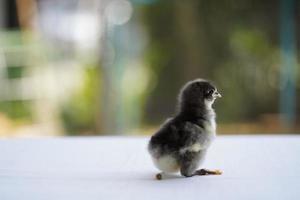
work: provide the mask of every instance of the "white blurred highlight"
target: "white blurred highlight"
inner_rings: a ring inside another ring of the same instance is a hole
[[[105,15],[109,23],[113,25],[121,25],[127,23],[130,19],[132,15],[133,10],[132,6],[130,2],[125,0],[114,0],[109,3],[105,9]]]

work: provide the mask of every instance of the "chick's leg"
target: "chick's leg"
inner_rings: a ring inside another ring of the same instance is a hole
[[[190,167],[189,165],[183,165],[180,170],[181,175],[187,177],[191,177],[197,174],[195,174],[195,169]]]
[[[199,159],[200,159],[199,155],[193,152],[186,152],[185,154],[181,156],[180,163],[180,171],[181,175],[187,177],[191,177],[197,175],[198,175],[196,170],[198,167],[199,163]]]
[[[223,173],[219,170],[212,170],[204,169],[196,170],[203,159],[206,153],[205,151],[200,151],[202,152],[187,152],[183,155],[181,156],[181,160],[180,165],[181,163],[181,167],[180,171],[183,176],[187,177],[191,177],[197,175],[202,175],[200,176],[207,175],[220,175]]]

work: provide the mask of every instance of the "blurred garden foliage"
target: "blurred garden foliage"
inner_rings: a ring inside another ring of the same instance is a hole
[[[278,114],[278,110],[280,86],[279,74],[281,62],[280,58],[279,35],[279,1],[261,1],[257,0],[225,1],[214,0],[210,1],[181,1],[160,1],[144,8],[145,23],[149,31],[150,39],[146,60],[155,71],[157,76],[157,83],[148,101],[145,119],[153,123],[157,123],[173,112],[177,93],[180,86],[189,80],[200,77],[212,80],[218,87],[223,97],[216,105],[218,116],[218,121],[222,123],[233,123],[257,121],[263,114]],[[299,117],[299,103],[296,111]],[[297,5],[299,10],[299,1]],[[299,86],[297,90],[299,95]]]
[[[254,0],[192,0],[188,1],[172,0],[97,1],[63,1],[65,4],[55,4],[50,0],[43,1],[31,1],[33,9],[36,2],[37,11],[36,19],[25,16],[20,26],[16,7],[21,5],[20,10],[31,7],[21,1],[7,1],[11,18],[7,27],[10,31],[0,31],[8,33],[9,39],[0,35],[0,62],[4,54],[6,64],[0,63],[0,67],[5,64],[5,71],[0,74],[7,84],[15,86],[14,80],[30,77],[34,73],[38,78],[32,82],[32,87],[24,86],[28,79],[19,81],[22,96],[8,99],[1,93],[0,112],[12,120],[43,123],[51,121],[51,125],[63,127],[65,133],[71,135],[93,135],[97,134],[142,133],[145,129],[151,130],[175,112],[178,92],[182,85],[195,78],[211,79],[217,86],[223,97],[215,105],[218,116],[218,124],[233,125],[229,132],[237,132],[236,125],[240,123],[251,123],[258,124],[267,117],[271,123],[262,125],[255,131],[280,131],[280,93],[283,89],[279,79],[282,66],[282,50],[280,44],[280,10],[282,1]],[[295,21],[299,24],[300,1],[295,1]],[[297,77],[296,90],[297,97],[299,97],[300,75],[295,73]],[[2,91],[6,92],[8,96],[18,92],[2,87]],[[296,117],[299,122],[300,104],[296,102]],[[29,96],[23,95],[28,90],[35,89]],[[30,24],[34,22],[40,28],[34,29]],[[297,35],[296,46],[298,50],[300,41]],[[32,40],[24,40],[24,35],[29,36]],[[298,24],[295,31],[300,32]],[[31,22],[26,24],[26,19]],[[296,68],[299,69],[298,61]],[[21,49],[22,53],[17,53]]]
[[[100,91],[100,83],[101,83],[99,74],[98,67],[92,66],[85,69],[84,74],[83,82],[80,88],[76,91],[74,93],[62,106],[61,111],[61,115],[65,129],[67,134],[72,135],[91,135],[96,134],[99,130],[97,126],[97,122],[96,120],[99,113],[99,109],[100,99],[97,97]]]

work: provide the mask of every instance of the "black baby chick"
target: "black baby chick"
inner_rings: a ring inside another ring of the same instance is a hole
[[[203,160],[207,150],[216,135],[215,113],[212,106],[216,98],[221,97],[216,88],[208,81],[201,79],[196,79],[196,80],[188,82],[181,90],[178,101],[179,110],[175,117],[168,119],[161,127],[151,138],[148,147],[149,152],[156,167],[163,172],[170,173],[180,172],[182,176],[189,177],[196,175],[221,174],[220,170],[214,170],[214,171],[203,169],[197,170]],[[162,174],[157,174],[156,176],[157,180],[162,178]]]

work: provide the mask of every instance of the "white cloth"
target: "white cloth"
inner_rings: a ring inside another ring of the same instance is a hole
[[[178,175],[170,176],[163,180],[158,181],[153,178],[157,172],[152,163],[146,149],[148,138],[134,137],[90,137],[39,139],[20,139],[0,140],[0,200],[111,200],[120,199],[124,200],[187,199],[203,200],[216,199],[244,200],[249,199],[289,199],[300,200],[300,136],[223,136],[216,139],[209,150],[206,160],[203,165],[204,168],[222,170],[224,174],[220,176],[200,176],[189,178],[183,178]]]

